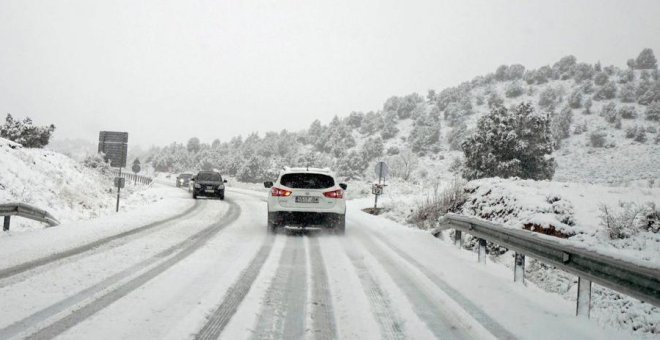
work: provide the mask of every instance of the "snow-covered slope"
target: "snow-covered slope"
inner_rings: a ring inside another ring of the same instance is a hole
[[[61,222],[67,222],[97,217],[114,211],[116,194],[112,186],[111,178],[102,175],[96,171],[85,167],[67,156],[50,150],[25,148],[8,140],[0,138],[0,202],[4,203],[17,202],[27,203],[46,210],[55,216]],[[14,218],[11,224],[12,231],[35,227],[43,227],[39,224],[23,218]],[[136,204],[140,202],[146,202],[153,199],[130,194],[140,190],[129,185],[123,196],[130,197],[126,204]]]

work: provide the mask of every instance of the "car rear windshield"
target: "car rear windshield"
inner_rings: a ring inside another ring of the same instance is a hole
[[[284,186],[292,188],[309,189],[322,189],[329,188],[334,186],[334,181],[332,177],[327,175],[320,174],[302,173],[290,173],[282,176],[280,183]]]
[[[197,180],[200,181],[221,181],[222,179],[220,174],[216,173],[199,173],[197,177]]]
[[[183,178],[192,178],[193,175],[191,174],[181,174],[180,177]]]

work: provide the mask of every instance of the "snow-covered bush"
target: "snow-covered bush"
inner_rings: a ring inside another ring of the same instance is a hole
[[[638,56],[635,61],[635,68],[640,69],[657,69],[657,60],[654,55],[653,50],[649,48],[644,48]]]
[[[610,123],[614,123],[616,119],[618,114],[616,104],[613,102],[609,102],[609,103],[603,106],[601,110],[600,116],[602,116],[606,121]]]
[[[660,121],[660,101],[655,101],[648,106],[645,112],[646,119],[649,120],[656,121]]]
[[[495,93],[493,93],[489,96],[488,101],[488,107],[491,109],[503,106],[504,102],[502,98]]]
[[[593,97],[596,100],[604,100],[611,99],[615,98],[617,90],[616,84],[612,82],[608,81],[596,91]]]
[[[605,147],[606,143],[606,138],[607,134],[603,131],[601,130],[597,130],[599,131],[593,131],[589,136],[589,142],[590,146],[600,148]]]
[[[425,230],[431,229],[437,226],[438,220],[448,212],[458,212],[460,208],[465,202],[467,195],[464,189],[466,182],[460,178],[455,178],[443,191],[439,192],[439,183],[435,182],[433,192],[427,196],[425,200],[419,203],[408,219],[408,222],[415,225],[419,228]]]
[[[538,105],[543,108],[547,108],[551,109],[561,102],[561,96],[559,90],[551,87],[548,87],[540,93]]]
[[[348,178],[352,179],[356,179],[361,178],[364,174],[364,172],[368,166],[368,163],[361,153],[354,151],[350,151],[342,157],[337,160],[335,167],[336,172],[339,176]]]
[[[415,121],[411,132],[408,138],[412,151],[421,155],[429,151],[437,150],[440,134],[439,122],[435,122],[430,116],[424,115]]]
[[[391,156],[387,158],[387,162],[390,168],[391,174],[394,177],[399,178],[405,181],[409,180],[414,171],[417,169],[419,162],[419,157],[415,153],[408,149],[401,150],[397,155]]]
[[[388,148],[386,152],[387,155],[390,156],[399,154],[400,151],[398,147],[396,146],[392,146]]]
[[[573,134],[578,135],[579,135],[589,130],[588,129],[586,122],[582,122],[584,123],[578,124],[576,125],[573,130]]]
[[[523,94],[523,89],[522,84],[518,81],[514,81],[509,83],[508,83],[505,88],[505,94],[507,98],[514,98],[518,97]]]
[[[454,127],[448,134],[448,141],[450,150],[461,150],[462,146],[461,146],[463,142],[467,136],[467,125],[464,123],[460,123]]]
[[[22,121],[14,119],[11,114],[7,114],[4,125],[0,125],[0,137],[4,138],[22,145],[28,148],[42,148],[48,144],[51,136],[55,129],[55,125],[43,126],[34,126],[32,121],[28,116]]]
[[[379,136],[375,138],[368,138],[362,146],[362,153],[365,158],[369,161],[373,159],[377,158],[383,155],[384,149],[384,145],[382,140]]]
[[[365,115],[361,112],[351,112],[347,118],[346,119],[346,125],[352,128],[356,129],[361,127],[362,122],[365,117]]]
[[[583,114],[587,114],[585,115],[591,114],[592,100],[593,99],[589,98],[584,102],[584,107]]]
[[[635,107],[633,106],[623,106],[619,109],[618,114],[621,118],[628,119],[633,119],[637,117],[637,113]]]
[[[638,126],[637,131],[634,137],[634,141],[641,143],[645,143],[647,140],[646,131],[643,127],[639,127]]]
[[[599,86],[602,86],[606,84],[609,80],[608,74],[605,72],[598,72],[594,77],[594,83]]]
[[[626,103],[630,103],[635,102],[637,98],[636,89],[635,85],[632,83],[627,83],[622,86],[619,92],[619,97],[621,101],[622,102]]]
[[[613,207],[602,204],[599,208],[601,224],[607,231],[610,239],[623,239],[628,238],[642,231],[657,233],[660,228],[660,212],[656,207],[654,203],[650,202],[641,206],[632,202],[620,202],[617,206]]]
[[[503,107],[496,108],[479,120],[476,131],[464,141],[462,145],[466,160],[464,176],[469,179],[489,177],[514,177],[537,179],[552,179],[556,165],[554,159],[549,156],[553,150],[553,141],[550,129],[550,120],[547,114],[545,115],[536,114],[531,104],[527,103],[522,103],[517,106],[507,109]]]
[[[582,92],[580,88],[577,88],[572,92],[568,98],[568,103],[571,108],[577,109],[582,107]]]
[[[573,77],[576,83],[579,83],[586,80],[590,80],[593,76],[594,75],[594,71],[593,67],[589,64],[585,63],[578,63],[571,68],[571,72],[573,73]]]
[[[551,130],[557,149],[561,140],[570,137],[570,128],[572,121],[573,116],[572,111],[570,107],[566,106],[557,114],[553,115],[551,123]]]
[[[102,174],[110,174],[111,168],[109,162],[106,162],[102,153],[97,154],[89,155],[84,159],[82,163],[85,167],[99,171]]]
[[[372,135],[383,128],[384,124],[382,117],[378,114],[373,112],[368,112],[364,117],[362,121],[360,129],[360,133],[368,135]]]
[[[386,140],[393,138],[397,134],[399,130],[396,125],[397,120],[396,119],[396,115],[385,113],[382,120],[383,124],[380,132],[383,139]]]

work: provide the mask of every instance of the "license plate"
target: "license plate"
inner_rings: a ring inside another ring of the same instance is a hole
[[[206,191],[204,192],[211,193],[215,191],[211,189],[207,189],[208,190],[204,190]]]
[[[310,196],[296,196],[295,201],[297,203],[317,203],[319,202],[319,198],[318,197]]]

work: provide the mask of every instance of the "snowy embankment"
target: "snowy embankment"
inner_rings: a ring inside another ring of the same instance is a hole
[[[660,188],[626,187],[611,187],[602,185],[507,179],[494,178],[469,182],[464,186],[465,202],[457,213],[481,218],[501,224],[507,228],[528,229],[568,239],[562,241],[597,252],[660,270],[660,237],[658,215],[660,204]],[[638,334],[660,334],[660,309],[596,285],[594,292],[592,317],[603,323],[634,331]],[[434,188],[426,188],[413,195],[398,194],[399,191],[410,192],[408,185],[400,188],[393,186],[380,199],[380,206],[384,208],[383,216],[414,227],[411,221],[412,214],[428,197],[433,196]],[[565,299],[574,300],[576,295],[577,278],[560,270],[556,270],[530,258],[526,270],[527,279],[542,289],[562,295]],[[500,253],[498,247],[489,247],[491,260],[511,268],[513,261],[511,252]],[[374,200],[370,197],[354,202],[364,207],[372,206]],[[608,210],[610,227],[606,226],[605,206]],[[441,192],[449,183],[441,182],[437,190]],[[470,249],[475,243],[469,239],[465,246]],[[448,235],[449,231],[444,231],[444,239],[450,241]]]
[[[19,144],[0,138],[0,202],[7,203],[19,202],[29,204],[48,211],[64,225],[81,220],[86,220],[114,213],[116,201],[116,191],[113,187],[112,178],[102,175],[97,171],[86,167],[63,154],[43,149],[24,148]],[[162,199],[160,192],[146,190],[145,186],[134,186],[127,182],[126,188],[122,191],[121,210],[134,209]],[[11,222],[10,233],[21,231],[45,228],[41,223],[22,218],[14,218]]]

